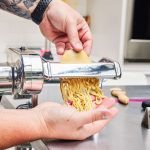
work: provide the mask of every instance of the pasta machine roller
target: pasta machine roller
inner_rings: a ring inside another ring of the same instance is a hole
[[[121,69],[119,63],[114,61],[111,61],[107,59],[102,59],[100,62],[88,64],[67,64],[53,63],[46,60],[40,57],[40,55],[29,49],[23,49],[9,48],[8,50],[7,59],[7,63],[5,64],[0,64],[0,94],[9,94],[30,95],[39,94],[41,91],[45,80],[51,80],[60,78],[89,77],[111,78],[112,79],[120,78],[121,76]]]

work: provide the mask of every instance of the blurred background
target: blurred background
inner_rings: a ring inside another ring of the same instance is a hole
[[[92,58],[96,61],[103,57],[107,57],[119,61],[122,67],[124,73],[124,77],[129,79],[130,77],[130,82],[133,82],[134,84],[139,83],[142,79],[140,75],[145,78],[145,82],[149,83],[150,67],[150,6],[150,2],[147,0],[97,0],[63,0],[79,12],[87,21],[91,29],[93,36],[94,41],[93,45]],[[42,36],[37,25],[28,20],[23,19],[8,13],[0,10],[0,49],[2,53],[9,47],[18,47],[22,46],[44,48],[49,48],[55,54],[55,47]],[[0,55],[0,60],[4,59],[3,55]],[[140,82],[144,84],[146,83]]]

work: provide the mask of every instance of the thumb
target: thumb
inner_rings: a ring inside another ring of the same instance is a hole
[[[67,28],[67,33],[69,40],[70,43],[74,50],[78,52],[79,51],[83,50],[83,47],[81,41],[80,41],[78,32],[77,27],[75,23],[70,23]]]

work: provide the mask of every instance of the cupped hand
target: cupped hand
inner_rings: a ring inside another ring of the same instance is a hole
[[[88,25],[82,16],[68,5],[63,2],[59,0],[56,0],[51,2],[48,8],[40,25],[39,26],[41,31],[46,38],[55,43],[57,49],[57,53],[61,55],[64,54],[64,51],[70,49],[72,49],[78,52],[82,50],[85,50],[87,54],[89,54],[91,50],[92,44],[92,36]]]
[[[65,106],[57,103],[51,102],[49,102],[41,104],[33,109],[33,111],[35,111],[38,116],[39,122],[40,122],[41,134],[43,138],[65,139],[74,140],[82,140],[87,138],[96,133],[101,131],[112,119],[117,113],[118,112],[116,108],[113,108],[115,101],[111,99],[105,98],[107,99],[103,99],[103,101],[101,105],[97,108],[90,111],[78,112],[77,110],[70,106]]]

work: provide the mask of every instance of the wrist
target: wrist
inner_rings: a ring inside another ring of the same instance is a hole
[[[38,107],[33,108],[32,111],[33,116],[34,120],[33,118],[34,121],[37,125],[37,130],[39,131],[38,134],[41,139],[50,138],[51,138],[51,132],[49,132],[49,128],[48,126],[50,126],[50,121],[47,126],[47,121],[46,122],[47,118],[46,120],[47,116],[47,111],[43,109],[42,109],[37,106]]]
[[[36,131],[34,131],[39,139],[45,138],[45,125],[44,127],[45,123],[44,120],[42,116],[42,115],[39,110],[36,110],[36,108],[32,108],[30,111],[31,120],[31,124],[33,124],[34,130]]]
[[[29,11],[31,15],[32,13],[35,9],[40,1],[41,0],[36,0],[33,4],[33,6],[29,8]]]
[[[52,1],[53,0],[38,0],[38,4],[36,6],[32,11],[31,13],[31,17],[33,21],[34,22],[39,25],[42,21],[45,13],[48,7]]]

